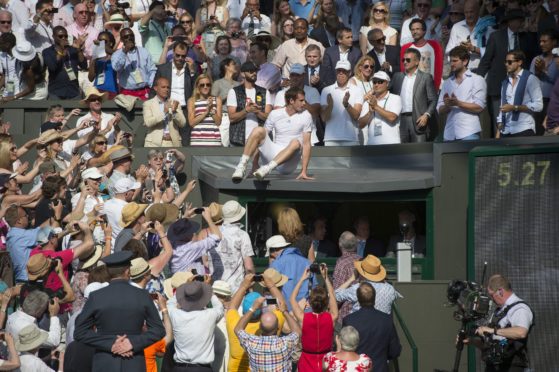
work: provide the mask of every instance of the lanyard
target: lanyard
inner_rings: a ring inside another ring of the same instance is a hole
[[[159,35],[159,38],[163,44],[166,38],[164,35],[165,35],[165,32],[163,32],[163,35],[161,32],[158,25],[154,22],[151,19],[150,21],[153,25],[155,29]]]
[[[371,82],[367,82],[369,87],[368,86],[368,90],[364,83],[366,82],[362,81],[361,80],[362,84],[365,94],[369,92],[372,88],[372,86]]]
[[[139,64],[140,60],[139,53],[137,46],[135,49],[136,49],[137,59],[137,68],[139,68],[140,62]],[[125,53],[125,58],[130,65],[131,65],[133,61],[131,61],[128,57],[128,53]]]
[[[388,96],[387,94],[386,99],[383,105],[383,110],[387,109],[386,108],[387,103],[390,96],[390,93],[388,93]],[[374,115],[373,118],[373,123],[375,122],[376,118],[376,111],[372,114]]]
[[[9,66],[8,57],[6,53],[5,59],[6,67],[5,65],[5,70],[7,78],[7,81],[9,81],[10,74],[9,73]]]
[[[45,32],[47,37],[48,37],[50,44],[54,44],[54,43],[51,37],[50,36],[50,35],[47,28],[43,25],[40,22],[39,24],[43,29]]]

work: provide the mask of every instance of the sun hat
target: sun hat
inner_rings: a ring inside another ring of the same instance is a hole
[[[128,227],[131,223],[138,219],[144,212],[148,205],[146,204],[139,204],[135,202],[130,202],[124,206],[121,213],[121,217],[119,221],[119,225],[124,228]]]
[[[272,279],[272,280],[277,288],[281,287],[286,284],[289,279],[287,276],[280,273],[276,270],[272,268],[269,268],[264,271],[262,275],[268,278]]]
[[[46,341],[48,337],[48,332],[39,329],[37,325],[33,324],[29,324],[22,329],[19,333],[18,337],[15,341],[15,347],[17,351],[21,352],[30,351],[36,349]]]
[[[103,102],[107,97],[108,92],[105,92],[101,93],[98,89],[93,86],[86,88],[85,93],[85,98],[79,101],[83,105],[87,105],[88,103],[87,101],[92,97],[99,97]]]
[[[111,15],[108,21],[104,23],[104,28],[107,28],[107,26],[114,25],[123,25],[126,21],[122,15],[118,13],[114,13],[116,14]]]
[[[54,129],[51,129],[44,131],[40,136],[38,140],[39,145],[40,144],[45,144],[45,145],[55,141],[59,139],[63,139],[63,137],[60,133],[60,132]]]
[[[237,221],[241,219],[245,215],[246,209],[240,205],[237,201],[231,200],[233,201],[229,201],[222,205],[222,209],[223,221],[225,223],[232,223]]]
[[[271,50],[275,49],[279,47],[281,43],[281,39],[276,36],[272,35],[271,34],[270,32],[263,30],[261,30],[261,31],[251,37],[250,40],[252,42],[258,42],[260,38],[264,38],[266,37],[271,38],[271,45],[270,43],[269,49]]]
[[[208,207],[212,221],[216,224],[222,223],[223,221],[222,209],[222,205],[219,204],[215,202],[212,202]]]
[[[179,286],[176,290],[175,297],[181,309],[185,311],[197,311],[205,309],[212,295],[212,289],[209,284],[198,281],[192,281]]]
[[[266,247],[267,251],[265,256],[268,257],[269,255],[270,250],[274,249],[278,249],[287,247],[292,244],[291,243],[286,241],[284,237],[281,235],[275,235],[271,237],[266,241]]]
[[[228,297],[232,295],[232,293],[231,286],[225,281],[221,280],[217,280],[213,283],[212,288],[214,293],[219,295]]]
[[[18,60],[23,62],[27,62],[33,60],[37,54],[35,49],[30,42],[26,41],[19,41],[12,49],[12,55]]]
[[[93,266],[98,262],[101,257],[103,251],[103,247],[100,245],[95,245],[94,249],[90,255],[84,258],[79,260],[80,264],[80,269],[84,270],[89,268]]]
[[[139,257],[132,260],[131,263],[130,273],[130,277],[132,280],[136,280],[142,278],[146,273],[150,272],[151,268],[151,267],[145,259],[141,257]]]
[[[385,279],[386,275],[386,271],[384,267],[383,267],[379,258],[373,255],[368,255],[362,260],[354,262],[354,266],[361,276],[362,276],[368,280],[375,282],[379,282]]]
[[[114,162],[127,158],[134,159],[134,156],[128,148],[123,146],[123,147],[113,151],[109,154],[109,157],[110,161]]]
[[[118,95],[114,97],[114,103],[118,106],[125,109],[126,111],[130,112],[134,109],[135,103],[138,98],[136,97],[122,94],[118,94]]]
[[[146,217],[147,221],[157,221],[165,225],[173,222],[177,220],[179,214],[179,210],[177,206],[173,204],[167,203],[156,203],[148,206],[144,213]]]
[[[132,179],[128,178],[122,178],[118,180],[114,183],[113,189],[115,194],[120,194],[125,193],[129,191],[138,189],[142,186],[140,182],[133,181]]]
[[[246,294],[242,302],[242,306],[243,314],[246,314],[250,309],[253,305],[255,300],[261,297],[263,297],[257,292],[251,292],[247,294]],[[261,314],[261,309],[258,309],[253,312],[252,319],[257,319]]]
[[[191,240],[194,234],[199,230],[200,226],[198,223],[185,218],[178,220],[169,226],[169,228],[167,232],[167,236],[174,249],[179,245],[187,243]]]
[[[182,285],[189,281],[194,275],[189,271],[184,272],[177,272],[170,278],[164,280],[163,284],[165,296],[169,299],[175,296],[175,290]]]
[[[38,278],[42,277],[50,272],[51,263],[51,259],[44,255],[40,253],[32,256],[30,258],[26,265],[28,274],[28,279],[31,281],[37,280]]]
[[[112,161],[110,158],[111,155],[118,150],[126,148],[125,146],[121,145],[115,145],[111,147],[101,155],[100,159],[100,163],[103,165],[105,165]]]
[[[81,176],[83,180],[90,179],[99,179],[103,177],[104,176],[99,170],[97,167],[91,167],[82,171]]]

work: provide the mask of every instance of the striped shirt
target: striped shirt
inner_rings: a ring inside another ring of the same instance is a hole
[[[219,128],[212,117],[209,113],[204,119],[193,128],[191,132],[191,146],[222,146]],[[197,100],[195,103],[195,116],[199,115],[206,111],[208,104],[208,100]]]

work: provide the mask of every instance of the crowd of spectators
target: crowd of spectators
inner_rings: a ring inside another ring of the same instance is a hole
[[[387,371],[388,361],[399,356],[401,348],[391,315],[393,302],[402,297],[388,281],[379,257],[394,257],[399,242],[409,244],[415,258],[427,255],[425,237],[417,234],[414,214],[404,210],[398,216],[400,231],[387,245],[372,237],[368,219],[360,218],[333,243],[325,239],[326,218],[315,218],[306,234],[298,214],[292,207],[280,210],[276,217],[278,235],[266,237],[267,270],[256,273],[253,242],[243,226],[246,209],[235,201],[201,207],[188,203],[197,181],[182,182],[186,158],[180,146],[245,146],[240,181],[252,155],[258,164],[258,149],[266,165],[254,173],[261,178],[276,168],[294,170],[303,158],[302,179],[313,179],[306,174],[311,145],[351,146],[431,141],[440,135],[446,141],[481,139],[485,111],[493,137],[559,134],[559,62],[558,33],[559,0],[506,1],[446,0],[385,1],[355,0],[218,0],[190,1],[0,0],[0,104],[16,100],[76,100],[69,113],[58,103],[49,108],[35,138],[21,144],[9,134],[11,124],[3,121],[0,128],[0,313],[0,370],[41,371],[292,371]],[[145,139],[121,129],[122,113],[103,113],[103,103],[109,99],[128,112],[141,101]],[[339,255],[333,272],[315,260]],[[134,148],[148,147],[147,159],[135,159]],[[291,118],[302,121],[295,135]],[[194,220],[201,214],[204,228]]]

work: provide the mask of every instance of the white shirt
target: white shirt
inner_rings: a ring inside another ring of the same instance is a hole
[[[303,87],[305,95],[305,100],[311,105],[316,104],[320,104],[320,94],[316,88],[306,85]],[[285,97],[285,92],[290,88],[282,88],[276,95],[274,103],[274,108],[281,108],[286,106]]]
[[[349,49],[344,52],[343,52],[341,47],[339,47],[339,51],[340,57],[339,61],[348,61]]]
[[[175,297],[171,298],[167,304],[172,325],[175,344],[175,351],[174,360],[178,363],[203,364],[211,364],[214,359],[214,333],[216,325],[224,315],[224,309],[222,304],[214,294],[211,298],[212,308],[196,311],[185,311],[177,308],[177,302]]]
[[[0,72],[4,75],[5,83],[5,88],[3,92],[3,97],[13,96],[19,92],[21,83],[20,79],[21,71],[21,63],[16,63],[16,58],[4,52],[0,52]],[[7,85],[10,81],[13,85],[13,91],[8,93]]]
[[[101,130],[105,130],[107,127],[110,120],[114,119],[114,115],[101,112]],[[107,139],[108,145],[114,145],[116,138],[115,139],[114,126],[105,136]],[[89,111],[87,114],[77,120],[76,126],[78,127],[85,121],[95,120]],[[77,134],[80,138],[85,136],[93,130],[93,126],[80,130]]]
[[[55,44],[53,37],[52,26],[44,24],[41,20],[36,25],[31,18],[26,22],[24,33],[25,39],[31,43],[38,53],[40,53],[45,49]]]
[[[20,309],[8,316],[6,327],[6,331],[12,335],[16,341],[22,329],[29,325],[33,324],[37,325],[37,322],[35,318],[27,314]],[[55,316],[50,318],[50,327],[48,333],[48,337],[42,345],[47,348],[55,348],[60,344],[61,338],[61,328],[59,318]]]
[[[31,354],[27,352],[23,352],[20,356],[20,363],[21,365],[19,369],[13,370],[19,372],[56,372],[46,365],[38,356]]]
[[[462,82],[458,84],[454,75],[453,75],[443,83],[442,89],[440,93],[437,105],[437,110],[444,105],[444,97],[446,93],[449,96],[455,95],[458,100],[479,105],[484,109],[486,105],[487,85],[485,79],[479,75],[473,73],[469,70],[465,70]],[[449,141],[461,139],[481,131],[479,114],[473,113],[454,106],[450,110],[448,114],[444,131],[444,140]]]
[[[229,18],[241,18],[244,8],[245,8],[246,0],[228,0],[226,6],[228,10],[229,14]]]
[[[14,33],[20,33],[24,28],[26,24],[30,18],[30,12],[22,1],[18,0],[9,0],[8,5],[7,3],[6,8],[12,15],[12,29]]]
[[[474,53],[470,53],[470,61],[468,67],[471,69],[477,68],[479,64],[481,57],[484,54],[486,46],[479,45],[477,40],[475,39],[475,35],[472,28],[472,32],[470,32],[470,29],[465,20],[455,23],[452,28],[450,33],[449,40],[446,47],[445,53],[448,54],[454,47],[459,46],[461,42],[466,42],[469,36],[471,44],[476,47],[480,48],[480,54]],[[486,32],[484,36],[487,43],[489,36],[494,30],[492,27],[488,27]]]
[[[404,72],[404,77],[402,85],[401,93],[400,95],[402,103],[402,113],[412,113],[413,109],[413,88],[416,80],[417,70],[410,76]]]
[[[426,40],[440,40],[441,25],[439,22],[432,33],[431,28],[434,22],[438,22],[431,15],[425,20],[426,24],[427,30],[425,37]],[[400,46],[414,41],[410,31],[409,26],[412,20],[420,17],[416,14],[403,22],[401,31]]]
[[[513,111],[506,113],[504,127],[501,132],[504,134],[513,134],[532,129],[535,133],[535,121],[532,113],[543,111],[543,98],[539,80],[536,76],[530,75],[527,81],[526,88],[522,102],[520,105],[525,105],[533,112],[520,112],[517,121],[512,120]],[[523,73],[527,73],[529,71],[521,70],[518,78],[514,87],[512,85],[512,77],[507,77],[508,82],[506,90],[506,96],[504,102],[509,104],[514,105],[514,97],[520,78]],[[497,115],[497,123],[502,123],[502,115]]]
[[[303,146],[303,133],[311,133],[313,120],[311,115],[306,109],[302,112],[291,115],[288,114],[285,108],[280,108],[271,111],[265,123],[264,127],[268,132],[275,131],[275,138],[274,143],[281,145],[287,146],[292,139],[297,139]]]
[[[508,310],[508,311],[504,318],[500,320],[498,324],[502,328],[506,326],[510,323],[511,327],[521,327],[529,330],[533,320],[533,314],[528,305],[524,304],[517,304]],[[514,303],[522,300],[517,295],[513,293],[506,301],[504,305],[501,307],[501,311],[508,306]],[[497,335],[492,337],[496,339],[503,339],[503,337]]]
[[[95,196],[88,195],[85,200],[83,211],[83,216],[81,222],[87,223],[89,219],[88,214],[94,212],[95,206],[99,204],[103,205],[104,204],[103,200],[101,196]],[[104,232],[100,226],[96,226],[93,232],[94,242],[104,242]],[[81,191],[72,197],[71,202],[72,206],[72,210],[75,210],[81,195]]]
[[[245,138],[248,138],[251,132],[254,128],[258,127],[258,121],[256,113],[248,113],[246,117],[245,124]],[[230,89],[227,98],[227,107],[237,107],[237,102],[236,95],[234,89]],[[245,89],[247,99],[249,99],[253,102],[256,102],[256,90],[253,88],[249,89]],[[266,90],[266,104],[272,104],[272,99],[268,90]]]
[[[185,98],[184,87],[185,76],[184,75],[186,70],[185,66],[179,71],[176,67],[174,63],[172,63],[171,89],[170,96],[171,99],[178,101],[180,106],[182,107],[186,106],[186,102]]]
[[[388,92],[383,99],[378,100],[378,105],[389,112],[395,113],[398,117],[394,122],[389,122],[377,112],[373,113],[371,120],[368,124],[368,140],[367,145],[392,144],[401,142],[399,128],[400,124],[399,117],[402,108],[400,96]],[[368,101],[364,101],[360,117],[363,117],[369,113],[369,105]]]
[[[514,44],[515,40],[514,33],[510,28],[507,28],[508,42],[508,51],[514,50]],[[518,41],[519,43],[520,32],[515,33],[517,34]]]
[[[330,118],[325,124],[325,130],[324,141],[358,141],[358,128],[356,123],[350,116],[343,104],[343,100],[345,93],[349,91],[350,95],[348,103],[352,106],[363,103],[363,96],[361,91],[358,87],[348,83],[345,87],[339,87],[337,82],[324,88],[321,94],[321,107],[327,106],[327,100],[328,94],[331,94],[333,101],[333,108]]]
[[[128,203],[121,199],[115,198],[111,198],[104,203],[104,211],[107,217],[108,224],[112,227],[112,246],[113,248],[117,237],[123,228],[120,226],[119,222],[122,216],[122,211],[123,207]]]
[[[251,17],[254,24],[254,29],[253,34],[255,35],[259,33],[260,31],[264,31],[271,32],[271,21],[269,17],[261,13],[260,15],[261,19],[247,15],[242,21],[241,29],[248,38],[249,32],[249,25],[251,21]]]

